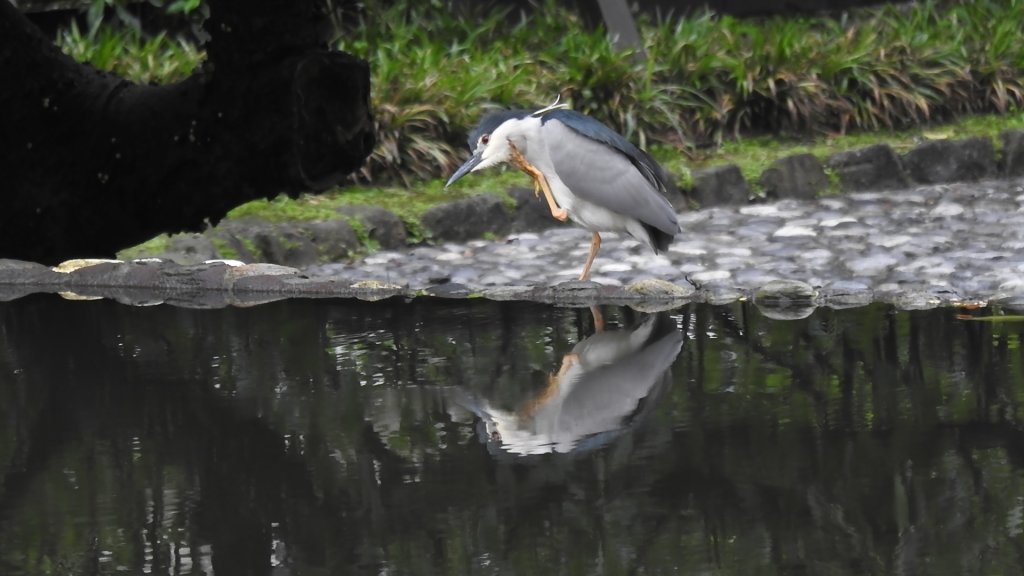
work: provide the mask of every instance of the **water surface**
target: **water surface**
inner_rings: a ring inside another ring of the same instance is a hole
[[[1010,574],[1024,570],[1023,323],[962,320],[952,308],[903,313],[881,306],[838,311],[823,309],[802,320],[770,320],[750,305],[692,305],[658,316],[605,306],[596,320],[591,310],[516,303],[427,301],[402,302],[286,301],[243,309],[191,310],[162,306],[131,308],[107,301],[72,302],[41,294],[0,305],[0,574],[695,574]]]

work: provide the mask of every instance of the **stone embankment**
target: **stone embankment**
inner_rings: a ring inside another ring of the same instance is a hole
[[[135,304],[159,301],[192,306],[237,305],[291,296],[342,296],[375,299],[392,296],[488,297],[572,304],[619,303],[643,307],[668,307],[692,300],[721,303],[747,297],[766,307],[789,310],[780,316],[799,314],[820,305],[839,307],[882,301],[906,308],[998,302],[1012,308],[1024,304],[1024,131],[1005,131],[998,154],[991,140],[929,141],[900,156],[885,144],[833,155],[822,162],[810,154],[781,158],[760,176],[767,200],[749,204],[750,187],[734,165],[696,171],[691,189],[674,203],[699,202],[703,208],[680,213],[683,232],[664,255],[654,255],[632,239],[608,235],[596,263],[592,282],[574,281],[588,249],[588,233],[565,225],[551,228],[553,221],[529,190],[512,190],[515,210],[495,195],[484,195],[440,205],[424,214],[421,224],[434,241],[409,247],[404,225],[394,214],[378,208],[348,209],[382,250],[349,262],[346,250],[355,250],[356,234],[333,222],[279,225],[230,223],[210,233],[233,244],[244,260],[272,262],[237,266],[220,263],[188,263],[222,256],[202,239],[193,238],[183,263],[144,261],[87,266],[71,263],[62,271],[24,262],[0,261],[0,299],[38,291],[67,292],[83,297],[104,296]],[[819,196],[829,185],[837,185],[845,194]]]

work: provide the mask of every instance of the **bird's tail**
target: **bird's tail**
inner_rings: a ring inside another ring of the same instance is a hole
[[[644,226],[647,230],[650,240],[650,246],[654,249],[655,253],[659,254],[665,251],[672,242],[676,234],[677,233],[669,233],[652,226]]]

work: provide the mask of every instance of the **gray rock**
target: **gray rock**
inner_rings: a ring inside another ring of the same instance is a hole
[[[840,184],[840,189],[844,192],[863,190],[886,190],[907,188],[909,182],[899,157],[888,144],[877,144],[860,149],[832,154],[825,164],[837,174]]]
[[[903,163],[911,179],[919,183],[932,184],[966,181],[972,181],[995,176],[995,155],[992,141],[984,136],[962,140],[941,140],[925,142],[904,155]]]
[[[435,206],[422,214],[421,222],[434,241],[464,241],[480,237],[488,232],[499,235],[507,234],[511,227],[512,218],[500,197],[490,194],[483,194]]]
[[[839,280],[828,284],[821,289],[820,295],[826,306],[837,309],[857,307],[869,304],[874,300],[874,291],[865,284],[860,282],[844,280]]]
[[[374,280],[364,280],[354,283],[350,287],[351,295],[359,299],[367,301],[378,301],[397,296],[407,295],[407,290],[405,286],[386,281]]]
[[[788,156],[776,161],[760,175],[759,182],[764,189],[767,197],[771,199],[793,198],[800,199],[813,199],[828,188],[828,178],[820,161],[812,154],[807,153]]]
[[[424,290],[424,294],[431,296],[442,298],[467,298],[474,292],[470,288],[463,284],[450,282],[428,287]]]
[[[551,291],[568,298],[581,297],[591,297],[599,294],[604,286],[591,280],[567,280],[548,287]]]
[[[682,285],[676,284],[657,278],[641,278],[627,285],[625,289],[628,293],[647,298],[682,299],[691,297],[695,293],[695,288],[689,284]]]
[[[171,237],[168,242],[167,249],[162,252],[153,254],[150,256],[182,264],[196,264],[220,257],[210,237],[204,234],[193,233],[191,234],[178,234]]]
[[[347,258],[361,246],[357,235],[352,227],[346,220],[335,220],[319,221],[300,223],[299,228],[300,233],[304,233],[309,240],[316,248],[316,262],[330,262],[342,260]],[[289,266],[295,265],[286,261],[276,263]]]
[[[730,279],[732,275],[729,271],[725,270],[716,269],[714,270],[706,270],[694,273],[689,275],[688,280],[689,281],[698,285],[699,286],[707,283],[722,282]]]
[[[10,259],[0,259],[0,285],[42,285],[60,282],[64,275],[53,270],[49,267],[36,263]]]
[[[694,171],[693,175],[694,185],[690,196],[702,207],[725,205],[746,204],[751,196],[751,189],[738,167],[732,163]]]
[[[126,277],[130,269],[134,266],[121,262],[113,261],[109,262],[102,262],[74,269],[68,272],[71,287],[86,286],[118,286],[126,284]],[[152,266],[138,265],[142,268],[152,269]]]
[[[340,214],[356,219],[363,227],[369,240],[374,241],[383,249],[396,249],[404,247],[407,241],[407,233],[405,225],[399,216],[388,210],[375,206],[350,205],[338,208]]]
[[[845,262],[845,267],[856,276],[873,276],[883,273],[900,262],[894,255],[886,253],[875,253],[851,259]]]
[[[523,232],[539,231],[562,225],[562,223],[552,217],[550,210],[543,196],[537,198],[532,189],[517,187],[508,190],[508,195],[515,200],[515,211],[513,220],[511,224],[510,231],[514,233]]]
[[[904,310],[918,310],[931,309],[937,307],[942,303],[942,299],[929,291],[923,290],[911,289],[893,293],[881,295],[880,300],[894,305],[897,309]]]
[[[754,292],[754,302],[761,308],[782,308],[811,305],[817,296],[817,291],[810,285],[801,281],[789,279],[776,279],[763,285]]]
[[[483,289],[482,296],[490,300],[502,301],[523,300],[530,300],[529,296],[534,292],[535,286],[498,286],[491,288]]]
[[[546,286],[537,286],[530,293],[530,299],[535,301],[574,306],[590,305],[599,301],[635,301],[636,297],[626,292],[622,287],[606,285],[593,281],[569,280]]]
[[[275,264],[265,263],[256,263],[252,264],[246,264],[239,266],[232,266],[227,269],[226,280],[233,282],[239,279],[258,276],[299,276],[301,272],[297,269],[292,267]]]
[[[305,267],[319,263],[341,260],[350,256],[360,245],[357,235],[351,226],[343,219],[329,221],[274,223],[252,220],[238,220],[226,222],[211,232],[214,244],[220,242],[236,253],[241,260],[248,262],[260,261],[294,267]],[[221,257],[234,255],[219,254]]]
[[[213,229],[206,232],[217,250],[217,258],[236,258],[242,261],[249,262],[261,261],[266,259],[260,247],[256,244],[254,239],[257,234],[268,234],[272,225],[267,221],[246,218],[223,221]]]
[[[1001,167],[1001,171],[1003,176],[1012,178],[1024,176],[1024,130],[1016,129],[1012,129],[1001,132],[1000,136],[1002,144]]]
[[[304,267],[323,261],[335,261],[347,257],[358,244],[358,239],[354,231],[348,223],[342,220],[302,223],[282,223],[257,229],[252,239],[264,257],[265,262],[294,267]]]
[[[701,285],[697,293],[699,299],[709,304],[716,305],[726,304],[737,301],[745,296],[744,292],[739,288],[731,284],[720,282]]]

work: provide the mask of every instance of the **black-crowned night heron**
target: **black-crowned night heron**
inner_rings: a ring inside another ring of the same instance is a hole
[[[446,187],[468,173],[504,163],[510,163],[533,177],[536,194],[544,193],[553,217],[561,221],[570,219],[592,233],[591,250],[579,279],[586,280],[601,244],[600,232],[624,232],[647,245],[657,253],[665,250],[679,231],[676,212],[664,196],[667,186],[663,170],[651,157],[601,122],[580,113],[563,109],[556,98],[555,104],[536,111],[520,110],[499,111],[485,115],[469,136],[469,145],[474,154],[450,177]]]
[[[547,386],[522,401],[518,409],[510,410],[492,405],[487,399],[466,394],[456,396],[456,403],[480,417],[486,442],[492,452],[519,455],[583,452],[606,445],[642,420],[643,400],[672,384],[671,367],[683,346],[683,336],[675,321],[666,314],[650,315],[640,324],[630,329],[600,330],[577,343],[569,354],[564,356],[557,371],[549,376]],[[595,324],[600,323],[599,314],[595,312]]]

